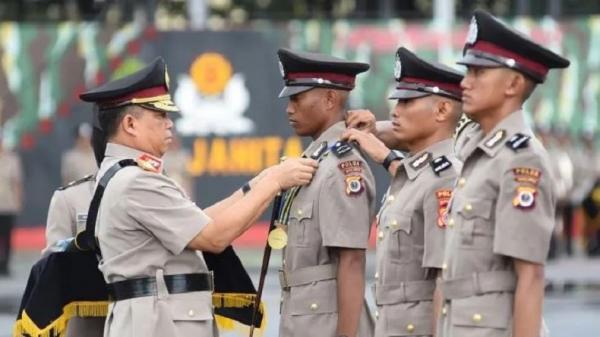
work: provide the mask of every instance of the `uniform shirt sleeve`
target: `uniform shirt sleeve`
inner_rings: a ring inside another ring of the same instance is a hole
[[[134,178],[126,190],[127,195],[124,199],[127,204],[126,207],[128,214],[149,231],[160,241],[162,245],[175,255],[180,254],[194,237],[198,235],[211,220],[204,212],[185,196],[184,192],[174,184],[171,179],[159,174],[143,172]]]
[[[441,268],[444,260],[444,247],[446,228],[446,216],[448,208],[448,203],[452,192],[452,188],[455,178],[455,174],[447,174],[442,177],[434,177],[434,182],[431,187],[426,192],[423,203],[424,235],[424,251],[422,265],[425,268]]]
[[[323,241],[322,246],[366,249],[368,245],[368,239],[374,210],[375,182],[367,163],[355,156],[347,156],[339,160],[338,166],[332,169],[320,190],[318,200],[318,210],[319,224]],[[339,164],[350,161],[360,164],[361,168],[360,173],[356,170],[347,174],[340,168]],[[360,181],[360,190],[357,192],[356,181]]]
[[[76,228],[76,219],[72,209],[66,200],[62,191],[55,191],[50,202],[46,224],[46,239],[47,247],[41,252],[44,254],[49,251],[52,251],[53,246],[59,241],[65,239],[73,237],[77,234],[71,229]]]
[[[555,199],[551,176],[547,167],[540,156],[532,151],[517,153],[508,164],[501,178],[495,216],[496,220],[493,249],[495,253],[536,263],[544,264],[547,256],[551,234],[554,226]]]

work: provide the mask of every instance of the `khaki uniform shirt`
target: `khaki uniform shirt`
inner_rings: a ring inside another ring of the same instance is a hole
[[[5,150],[0,150],[0,214],[15,214],[19,212],[21,207],[21,200],[19,200],[14,186],[22,186],[22,168],[20,158],[13,152]]]
[[[187,164],[190,160],[191,156],[188,152],[182,149],[180,149],[173,151],[168,151],[163,157],[164,168],[166,175],[172,179],[181,186],[191,200],[195,200],[194,195],[194,181],[193,179],[187,170]]]
[[[137,278],[156,277],[157,295],[114,302],[110,305],[105,330],[106,337],[168,336],[193,336],[204,337],[216,334],[213,324],[212,295],[209,291],[168,294],[163,275],[191,273],[207,273],[208,269],[201,255],[185,246],[211,221],[207,215],[185,196],[184,192],[169,178],[162,174],[161,161],[156,159],[155,171],[135,167],[127,167],[120,170],[107,185],[99,210],[96,231],[102,256],[99,267],[108,283]],[[122,159],[149,157],[140,151],[109,142],[98,175],[98,181],[108,169]]]
[[[477,126],[464,136],[469,137],[460,151],[464,162],[450,205],[445,256],[441,286],[445,300],[438,327],[441,337],[469,337],[474,336],[509,337],[512,333],[514,290],[517,282],[512,258],[543,264],[548,253],[550,237],[554,224],[555,199],[546,151],[526,125],[521,111],[516,111],[504,119],[486,136]]]
[[[64,183],[66,184],[81,178],[87,175],[92,174],[97,171],[97,164],[92,150],[87,151],[77,148],[73,148],[65,153],[62,158],[61,165],[61,175]]]
[[[432,302],[437,270],[442,267],[443,261],[447,206],[456,177],[461,164],[453,154],[453,141],[449,139],[432,145],[428,148],[402,161],[384,199],[378,218],[378,231],[374,293],[377,307],[375,336],[429,336],[433,334],[433,306]]]
[[[375,181],[370,169],[358,150],[353,149],[339,158],[331,151],[325,154],[311,183],[301,189],[291,205],[287,230],[289,238],[283,253],[282,294],[280,337],[303,336],[317,336],[332,337],[336,335],[337,321],[337,286],[336,277],[338,256],[331,249],[336,247],[366,249],[368,244],[369,230],[374,214]],[[338,140],[346,125],[341,122],[332,126],[310,145],[305,153],[309,156],[325,141],[330,148]],[[373,323],[365,302],[362,312],[357,335],[363,337],[372,336]]]
[[[45,255],[58,250],[56,243],[62,240],[74,237],[79,232],[85,229],[88,210],[94,191],[95,183],[95,179],[93,175],[89,175],[55,191],[50,202],[46,225],[46,247],[41,253]]]

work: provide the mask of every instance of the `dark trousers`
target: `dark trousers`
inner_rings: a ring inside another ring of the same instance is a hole
[[[565,239],[565,251],[568,256],[572,256],[573,252],[573,220],[574,206],[570,204],[566,204],[564,208],[563,213],[563,232]]]
[[[13,214],[0,214],[0,275],[8,273],[8,268],[11,251],[11,235],[15,220],[16,216]]]

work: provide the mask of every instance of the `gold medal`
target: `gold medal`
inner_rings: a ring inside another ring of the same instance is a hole
[[[283,226],[278,226],[270,232],[268,236],[268,243],[271,248],[277,250],[282,249],[287,245],[288,237],[286,231],[281,227]]]

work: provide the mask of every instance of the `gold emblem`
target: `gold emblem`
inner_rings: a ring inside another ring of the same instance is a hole
[[[233,68],[229,60],[223,54],[212,52],[202,54],[195,59],[191,66],[190,71],[191,76],[199,92],[207,96],[217,95],[223,92],[226,86],[233,74]]]
[[[286,232],[281,225],[279,225],[269,233],[268,238],[268,242],[269,246],[273,249],[279,250],[284,248],[287,245],[288,237]]]

